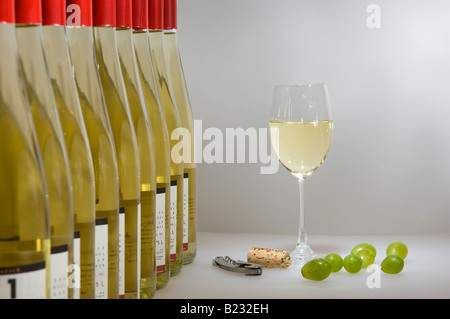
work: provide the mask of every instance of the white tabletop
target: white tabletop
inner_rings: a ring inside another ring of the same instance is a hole
[[[201,298],[214,299],[250,299],[343,298],[450,298],[450,234],[435,234],[411,236],[309,236],[311,247],[317,252],[324,255],[332,252],[339,253],[344,258],[356,244],[365,242],[373,244],[377,250],[375,264],[379,265],[385,256],[387,246],[394,241],[402,241],[408,246],[409,252],[402,272],[395,275],[363,271],[356,274],[347,273],[344,269],[337,273],[333,273],[326,279],[319,282],[303,279],[299,267],[292,266],[287,269],[264,269],[261,276],[247,276],[226,271],[212,266],[212,260],[218,256],[229,256],[236,260],[246,260],[247,251],[253,246],[283,250],[290,250],[295,246],[296,236],[278,235],[215,233],[198,232],[197,256],[193,263],[186,265],[178,275],[171,278],[167,286],[156,293],[154,299],[197,299]],[[369,288],[368,284],[379,283],[379,287]]]

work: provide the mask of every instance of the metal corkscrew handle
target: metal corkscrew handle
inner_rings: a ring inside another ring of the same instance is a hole
[[[242,261],[236,261],[228,256],[220,256],[215,258],[212,262],[213,266],[226,270],[233,272],[242,273],[246,275],[262,275],[262,269],[260,265],[246,262]]]

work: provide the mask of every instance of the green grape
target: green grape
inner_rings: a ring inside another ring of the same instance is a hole
[[[331,267],[331,263],[326,260],[322,258],[317,258],[308,262],[304,265],[303,266],[301,270],[302,275],[304,278],[316,281],[320,281],[325,279],[330,275],[332,266]]]
[[[330,253],[324,258],[331,264],[332,268],[331,267],[331,272],[337,272],[341,270],[343,266],[343,261],[342,257],[338,254],[334,253]]]
[[[361,249],[356,252],[355,255],[360,257],[362,260],[362,267],[365,268],[366,268],[374,262],[375,258],[374,254],[368,249],[364,249]]]
[[[396,242],[392,242],[387,248],[386,253],[387,256],[393,255],[397,255],[403,259],[405,259],[408,253],[408,249],[406,245],[404,243],[397,241]]]
[[[363,263],[361,258],[359,256],[352,254],[348,255],[343,259],[343,266],[347,272],[352,273],[358,273],[362,268]]]
[[[391,274],[396,274],[402,271],[402,270],[404,266],[404,262],[402,258],[397,255],[389,255],[382,261],[381,266],[381,270],[386,273]]]
[[[357,245],[351,250],[351,254],[357,255],[356,254],[357,252],[362,249],[367,249],[372,252],[373,255],[376,256],[376,250],[374,246],[370,244],[366,243],[361,243]]]

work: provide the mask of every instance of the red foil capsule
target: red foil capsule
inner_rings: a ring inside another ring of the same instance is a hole
[[[66,24],[69,26],[92,27],[93,23],[92,22],[93,17],[92,16],[92,0],[66,0]]]
[[[41,4],[42,6],[41,0],[15,0],[15,16],[17,24],[42,24],[42,9]]]
[[[116,0],[116,27],[128,28],[132,28],[132,0]]]
[[[149,20],[149,29],[154,30],[163,30],[163,22],[164,14],[163,10],[164,8],[163,4],[163,0],[149,0],[148,10]]]
[[[0,23],[15,23],[15,9],[14,0],[4,0],[0,1]]]
[[[116,23],[116,0],[95,0],[92,7],[93,17],[93,27],[99,27],[106,26],[115,27]]]
[[[164,29],[166,30],[170,30],[177,29],[177,0],[164,0],[164,10],[163,8],[164,16],[163,21]]]
[[[66,26],[66,5],[65,0],[42,0],[42,11],[43,25],[53,25]]]
[[[148,0],[132,0],[132,28],[136,30],[144,30],[148,29]]]

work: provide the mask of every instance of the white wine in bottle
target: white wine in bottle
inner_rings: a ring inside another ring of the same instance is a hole
[[[152,60],[157,84],[160,94],[162,107],[164,112],[170,144],[171,178],[170,193],[171,191],[171,214],[170,221],[171,225],[170,250],[170,275],[173,276],[180,272],[183,264],[183,255],[182,251],[183,245],[183,203],[184,167],[179,152],[172,151],[178,141],[171,138],[173,132],[177,129],[181,128],[181,123],[172,86],[170,75],[169,75],[164,51],[163,32],[163,0],[149,0],[149,29],[148,33],[151,51]]]
[[[48,72],[46,58],[43,50],[42,27],[42,9],[40,0],[16,0],[16,29],[19,58],[23,71],[25,83],[44,166],[48,194],[50,214],[51,253],[50,262],[50,298],[68,298],[69,294],[67,270],[69,265],[73,264],[74,225],[72,183],[66,147],[60,121]]]
[[[118,167],[114,141],[104,100],[100,79],[97,69],[97,63],[94,48],[92,22],[92,2],[88,0],[66,0],[67,25],[66,36],[80,103],[88,138],[94,168],[95,188],[95,281],[95,296],[90,296],[82,293],[81,298],[112,299],[119,299],[119,198]]]
[[[148,26],[148,0],[133,0],[132,6],[133,14],[133,39],[139,73],[149,116],[155,140],[156,170],[157,193],[156,196],[155,241],[155,258],[157,277],[156,289],[161,289],[165,287],[169,281],[170,273],[169,248],[170,240],[170,166],[169,141],[165,118],[161,104],[159,91],[157,86],[151,58],[150,49],[147,32]]]
[[[132,34],[132,0],[116,0],[116,29],[118,53],[131,113],[134,125],[137,141],[139,153],[141,173],[141,183],[140,187],[141,205],[140,261],[140,299],[149,299],[154,296],[156,288],[156,278],[155,257],[154,253],[155,247],[155,221],[156,199],[156,164],[154,142],[154,138],[149,118],[139,73],[137,66]]]
[[[177,0],[164,0],[164,41],[166,57],[169,72],[172,82],[181,122],[183,138],[189,138],[188,143],[183,144],[185,147],[183,155],[184,170],[183,225],[183,264],[189,264],[194,260],[196,255],[196,240],[197,218],[196,208],[197,196],[197,166],[194,160],[194,119],[181,60],[180,51],[178,46],[177,29]]]
[[[74,80],[73,70],[69,56],[65,35],[66,15],[65,0],[43,0],[42,4],[43,12],[43,20],[44,50],[48,63],[48,68],[68,154],[72,178],[74,202],[74,265],[71,272],[79,282],[70,282],[69,287],[73,293],[73,299],[80,299],[81,296],[93,298],[95,290],[94,281],[94,256],[95,245],[94,241],[95,229],[95,185],[92,158],[83,117]]]
[[[15,28],[14,0],[5,0],[0,3],[0,146],[3,155],[0,160],[0,198],[2,205],[0,212],[0,299],[46,299],[49,294],[48,289],[47,272],[50,256],[49,213],[46,197],[45,177],[28,104],[17,58],[17,48]]]
[[[119,286],[119,293],[121,298],[134,299],[139,297],[140,273],[140,250],[139,246],[141,205],[140,200],[140,168],[139,153],[134,125],[131,116],[127,94],[124,83],[118,55],[115,24],[116,8],[116,1],[106,0],[98,0],[93,2],[93,12],[94,42],[99,72],[116,148],[119,172],[119,189],[120,219],[123,219],[125,232],[123,240],[124,247],[119,245],[119,250],[123,251],[124,261],[124,287]]]

